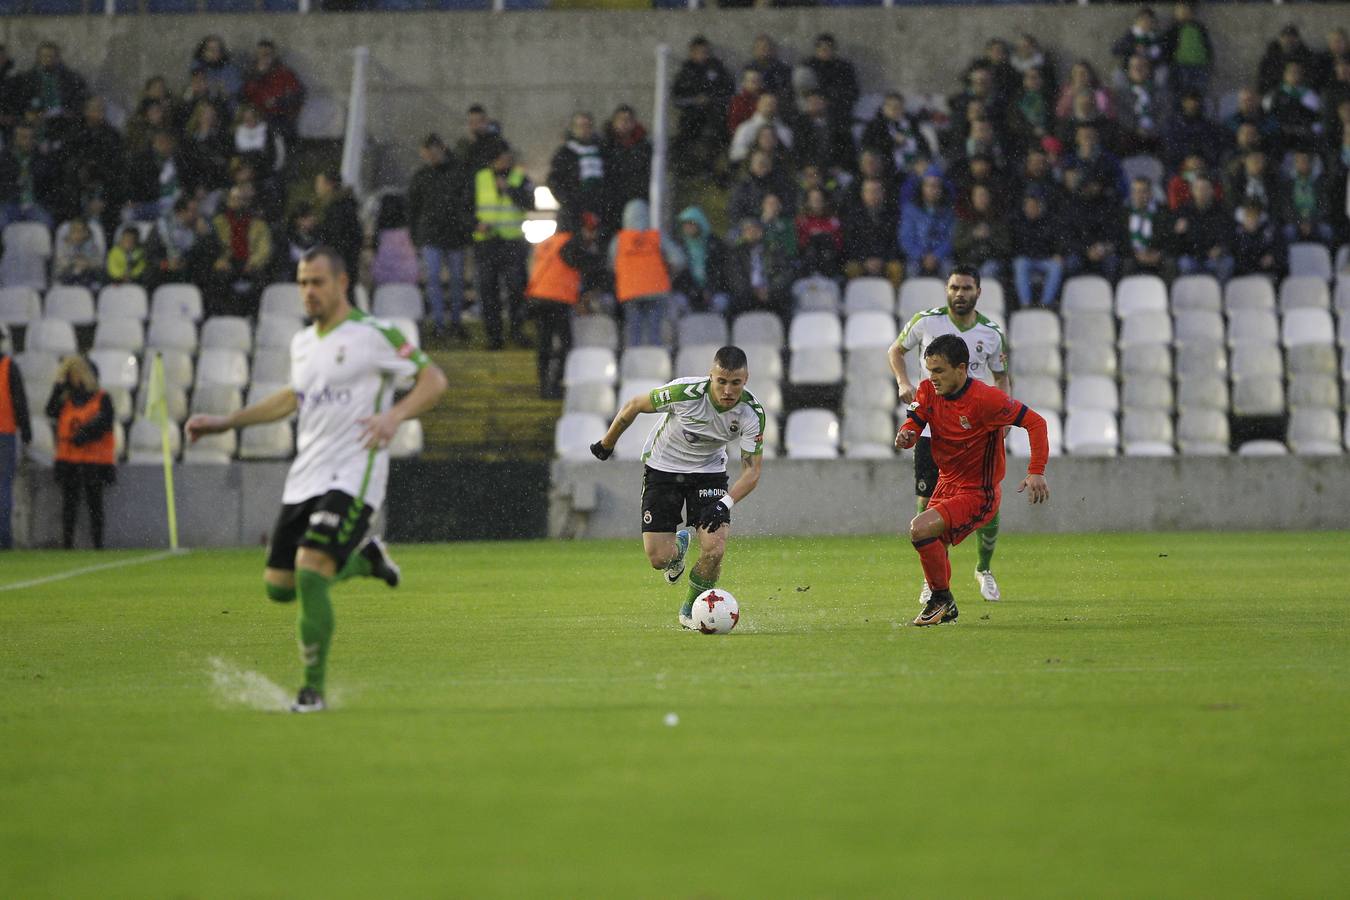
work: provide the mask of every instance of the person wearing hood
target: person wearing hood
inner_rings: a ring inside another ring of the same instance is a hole
[[[95,367],[83,356],[71,356],[62,360],[44,413],[56,424],[55,477],[62,491],[62,525],[63,547],[69,550],[73,547],[79,497],[83,492],[89,509],[92,543],[96,549],[102,549],[104,528],[103,489],[115,481],[115,445],[113,405],[108,394],[101,389]]]
[[[610,206],[608,195],[612,186],[608,163],[604,149],[596,136],[593,117],[589,112],[578,112],[573,115],[566,139],[553,155],[547,184],[559,204],[558,221],[559,230],[573,232],[579,229],[581,212],[588,210],[596,212],[601,217],[602,227],[610,228],[614,224],[607,213]]]
[[[612,239],[609,246],[609,265],[613,272],[615,293],[624,319],[625,346],[660,345],[671,288],[671,271],[683,269],[684,255],[680,247],[651,225],[648,203],[635,199],[626,204],[623,214],[623,227]]]
[[[673,285],[674,295],[674,309],[681,314],[688,311],[725,313],[730,302],[725,281],[726,251],[723,242],[712,234],[711,226],[706,216],[698,206],[690,206],[678,215],[680,234],[678,242],[686,260],[686,268],[675,276]]]
[[[609,164],[608,178],[612,184],[611,197],[615,208],[624,208],[629,201],[646,198],[649,190],[653,149],[645,128],[638,120],[632,106],[624,104],[616,108],[605,128],[605,138],[602,147],[603,153]]]

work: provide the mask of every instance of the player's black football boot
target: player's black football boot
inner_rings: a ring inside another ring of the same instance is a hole
[[[298,693],[296,701],[290,705],[289,710],[294,713],[309,713],[322,711],[326,708],[324,700],[322,695],[310,687],[302,687]]]
[[[913,621],[913,625],[922,627],[955,620],[959,614],[953,597],[950,590],[934,590],[930,599],[922,611]]]
[[[359,551],[371,562],[371,575],[384,581],[392,588],[398,587],[401,576],[401,570],[389,554],[388,549],[378,537],[372,537]]]

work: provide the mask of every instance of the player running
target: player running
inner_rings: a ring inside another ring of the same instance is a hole
[[[914,402],[916,390],[908,375],[905,363],[906,354],[916,348],[922,355],[932,341],[940,335],[953,334],[965,340],[970,355],[969,376],[992,384],[1006,394],[1011,394],[1005,340],[1000,325],[975,311],[981,292],[979,269],[969,266],[956,266],[948,277],[946,285],[947,305],[919,312],[907,323],[888,353],[897,384],[900,402],[907,404]],[[1001,593],[991,569],[999,528],[998,510],[979,532],[978,556],[975,574],[983,599],[990,601],[1000,601]],[[927,430],[915,446],[914,463],[917,512],[926,508],[938,481],[938,470],[933,458]],[[920,605],[926,604],[931,594],[930,584],[925,581],[920,593]]]
[[[691,535],[689,529],[677,529],[682,521],[698,530],[699,558],[690,573],[688,595],[677,618],[681,627],[693,630],[692,610],[694,599],[717,584],[730,527],[732,507],[755,489],[761,476],[765,413],[746,386],[749,375],[746,355],[739,347],[727,346],[716,351],[709,376],[681,378],[628,400],[620,409],[605,435],[589,449],[598,460],[609,459],[620,436],[643,413],[665,412],[650,433],[643,449],[642,531],[645,552],[653,568],[664,571],[666,582],[675,584],[683,572]],[[737,443],[742,460],[742,472],[728,491],[726,444]]]
[[[194,415],[185,425],[190,442],[208,434],[280,420],[299,410],[297,454],[285,482],[282,509],[274,527],[264,575],[267,597],[282,603],[300,599],[298,632],[305,679],[291,710],[302,713],[323,711],[326,664],[334,628],[334,614],[328,591],[334,582],[357,576],[377,577],[396,587],[401,573],[376,537],[363,542],[371,518],[384,499],[390,459],[387,448],[400,423],[430,409],[448,386],[444,373],[395,329],[351,306],[347,299],[349,281],[342,258],[329,247],[311,248],[299,262],[297,278],[306,314],[314,323],[292,339],[290,385],[228,416]],[[416,374],[413,390],[391,406],[394,381]]]
[[[958,610],[950,588],[951,567],[946,545],[956,545],[998,513],[1005,467],[1003,433],[1005,426],[1019,426],[1028,432],[1031,450],[1028,473],[1018,488],[1033,504],[1048,500],[1049,488],[1043,473],[1049,453],[1046,423],[1039,414],[1002,392],[968,376],[969,356],[966,342],[953,334],[936,337],[923,353],[929,378],[923,381],[894,442],[899,449],[913,448],[923,430],[931,429],[932,450],[939,476],[927,508],[910,521],[910,535],[932,593],[913,625],[926,626],[957,619]]]

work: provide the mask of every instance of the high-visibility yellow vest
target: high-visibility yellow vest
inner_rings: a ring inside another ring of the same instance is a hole
[[[491,226],[491,231],[486,233],[475,231],[474,240],[481,241],[492,238],[513,239],[523,239],[524,211],[513,203],[509,196],[499,193],[496,186],[496,173],[491,169],[485,168],[476,173],[475,186],[476,217],[479,223],[485,223]],[[507,180],[511,187],[518,188],[524,183],[525,177],[523,170],[516,168],[509,173]]]

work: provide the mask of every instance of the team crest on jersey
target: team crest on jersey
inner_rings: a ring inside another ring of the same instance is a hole
[[[982,341],[977,341],[976,348],[976,354],[982,354],[984,350]]]
[[[967,417],[963,415],[959,417],[959,423],[963,430],[970,430],[972,427]]]
[[[732,434],[736,434],[739,430],[739,422],[731,422],[729,425],[729,430]]]
[[[339,346],[335,361],[339,365],[343,364],[345,360],[345,345]]]

